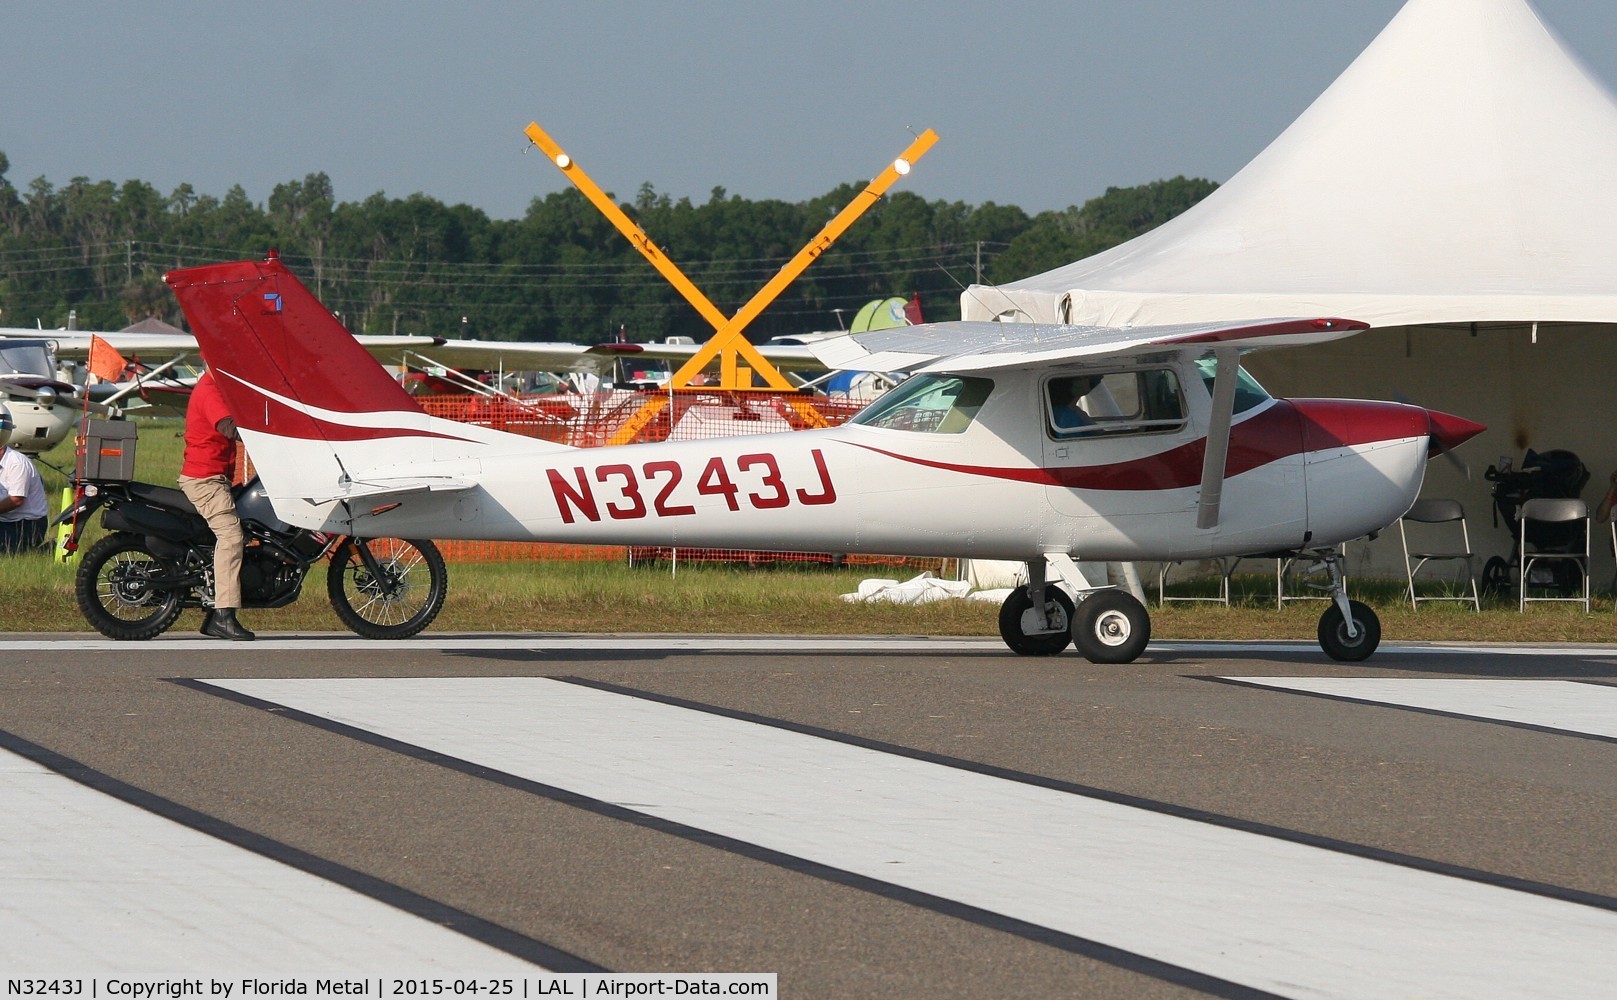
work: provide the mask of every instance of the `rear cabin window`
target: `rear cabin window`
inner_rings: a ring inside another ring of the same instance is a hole
[[[1184,404],[1177,377],[1172,369],[1157,368],[1131,371],[1057,376],[1046,383],[1047,425],[1052,436],[1059,438],[1166,431],[1182,427],[1185,417]]]
[[[992,389],[993,383],[985,378],[947,375],[917,375],[910,378],[876,400],[848,422],[872,427],[928,433],[961,433],[970,425]]]

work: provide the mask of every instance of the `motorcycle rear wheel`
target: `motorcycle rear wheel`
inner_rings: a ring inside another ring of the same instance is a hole
[[[332,554],[327,578],[328,596],[338,617],[355,633],[369,639],[403,639],[421,632],[439,614],[447,593],[447,568],[440,552],[432,541],[383,538],[365,540],[380,569],[379,575],[368,570],[354,539],[345,539]]]
[[[116,640],[145,640],[155,637],[170,628],[182,611],[180,591],[158,590],[150,580],[167,569],[148,549],[140,535],[117,533],[102,538],[86,552],[75,579],[75,595],[81,611],[87,621],[103,635]]]

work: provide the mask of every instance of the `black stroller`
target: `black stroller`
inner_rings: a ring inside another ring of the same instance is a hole
[[[1550,450],[1541,453],[1528,449],[1520,469],[1488,467],[1484,477],[1492,483],[1495,526],[1503,516],[1514,543],[1508,558],[1490,557],[1483,567],[1483,583],[1486,591],[1497,594],[1515,587],[1519,573],[1522,524],[1519,514],[1522,504],[1531,499],[1578,499],[1591,474],[1575,453],[1565,450]],[[1529,546],[1542,552],[1582,552],[1583,527],[1575,523],[1533,523],[1527,539]],[[1560,559],[1532,566],[1528,587],[1551,589],[1566,595],[1582,591],[1582,576],[1574,559]]]

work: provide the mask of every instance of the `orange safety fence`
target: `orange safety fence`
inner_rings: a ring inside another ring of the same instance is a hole
[[[505,396],[447,395],[420,397],[417,401],[432,415],[577,447],[594,447],[608,444],[700,439],[840,425],[860,409],[865,402],[762,390],[723,390],[697,388],[676,391],[616,390],[588,394],[510,395]]]
[[[726,390],[696,388],[676,391],[616,390],[588,394],[506,395],[443,395],[420,397],[416,400],[432,415],[577,447],[595,447],[609,444],[702,439],[840,425],[865,405],[863,400],[838,399],[766,390]],[[536,542],[448,541],[438,542],[448,560],[466,562],[515,561],[624,561],[631,565],[651,563],[712,562],[739,565],[815,564],[829,566],[890,566],[942,574],[952,560],[941,558],[648,546],[607,546]]]

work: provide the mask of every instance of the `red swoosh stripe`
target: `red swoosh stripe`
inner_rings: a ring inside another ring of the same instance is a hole
[[[1426,436],[1429,424],[1425,409],[1401,404],[1348,400],[1278,400],[1274,405],[1233,427],[1225,474],[1228,478],[1299,453]],[[913,464],[966,474],[1065,488],[1104,491],[1140,491],[1182,489],[1199,485],[1206,439],[1199,439],[1158,454],[1121,463],[1071,467],[993,467],[934,461],[864,445],[858,447]]]
[[[263,402],[263,406],[242,408],[236,411],[264,415],[263,425],[255,427],[251,422],[245,426],[279,437],[303,440],[346,441],[384,440],[395,438],[431,438],[460,441],[472,441],[473,439],[431,431],[396,427],[362,427],[338,423],[313,416],[294,409],[266,395],[252,386],[242,386],[253,391]]]

